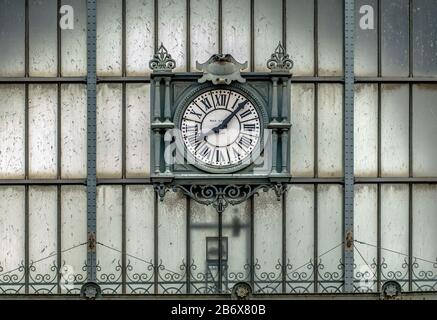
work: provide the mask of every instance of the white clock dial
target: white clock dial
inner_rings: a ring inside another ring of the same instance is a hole
[[[250,156],[259,142],[261,131],[260,115],[250,100],[236,91],[224,89],[214,89],[201,94],[192,100],[184,110],[180,126],[182,134],[182,139],[186,149],[197,161],[210,167],[217,168],[227,167],[239,164]]]

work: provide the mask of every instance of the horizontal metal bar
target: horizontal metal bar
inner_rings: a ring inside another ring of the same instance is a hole
[[[13,83],[83,83],[85,84],[87,82],[86,77],[0,77],[0,82],[1,84],[6,83],[6,84]]]
[[[151,76],[103,76],[97,78],[97,83],[149,83],[151,80]]]
[[[437,177],[382,177],[378,178],[355,178],[355,183],[359,184],[376,183],[395,183],[393,184],[400,183],[437,183]]]
[[[132,185],[139,184],[151,184],[152,180],[149,178],[124,178],[126,179],[118,178],[99,178],[101,179],[97,179],[97,185],[119,184],[134,184]]]
[[[86,179],[0,179],[0,185],[86,185]]]
[[[437,77],[356,77],[355,80],[356,83],[437,83]]]

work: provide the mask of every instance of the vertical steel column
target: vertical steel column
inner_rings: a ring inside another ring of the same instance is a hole
[[[354,31],[354,0],[345,0],[344,15],[344,71],[345,75],[344,94],[344,191],[344,249],[343,253],[344,259],[344,292],[353,292],[353,270],[354,266],[353,243],[350,242],[353,236],[354,192],[354,143],[353,145],[354,123]]]
[[[87,228],[88,236],[87,259],[87,281],[96,281],[96,250],[95,246],[96,224],[96,0],[87,0]]]

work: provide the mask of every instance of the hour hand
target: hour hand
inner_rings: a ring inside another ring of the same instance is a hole
[[[247,104],[247,100],[238,104],[238,107],[228,116],[223,120],[223,122],[214,128],[212,130],[216,133],[220,132],[218,131],[227,127],[227,125],[234,116]]]

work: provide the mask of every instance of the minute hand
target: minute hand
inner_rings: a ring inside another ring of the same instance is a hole
[[[216,127],[211,130],[215,132],[216,134],[217,132],[218,134],[219,130],[226,128],[227,125],[234,116],[247,104],[247,99],[246,101],[239,103],[237,108],[228,116],[224,119],[222,123]]]

